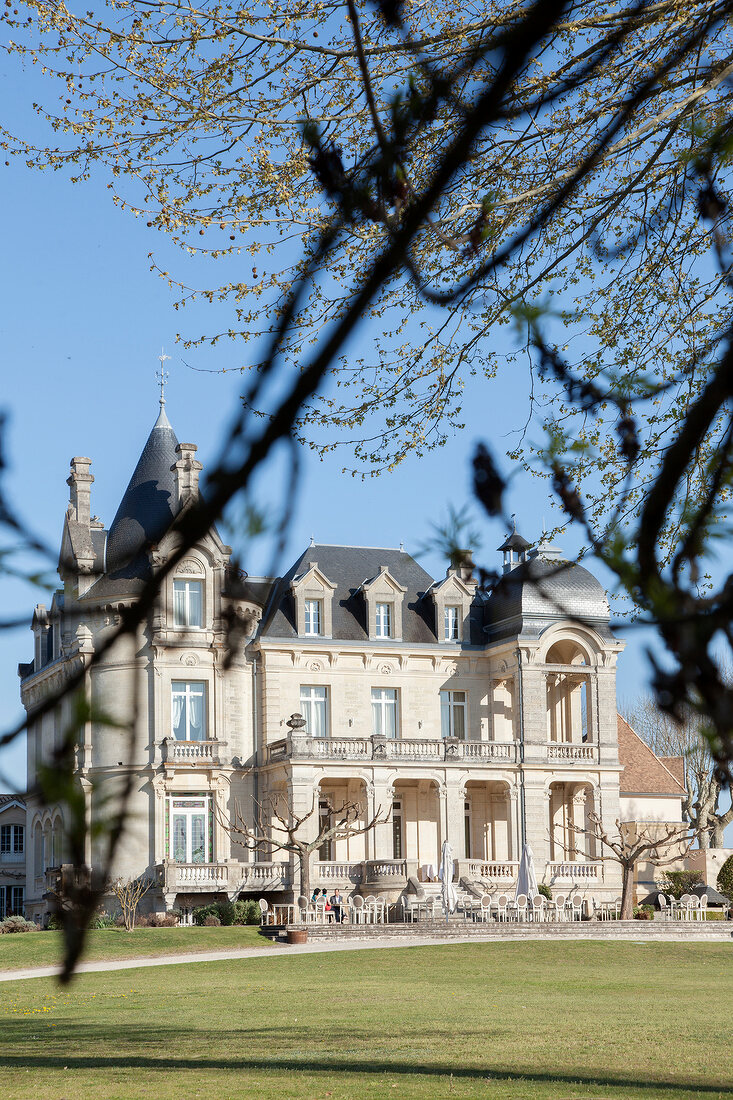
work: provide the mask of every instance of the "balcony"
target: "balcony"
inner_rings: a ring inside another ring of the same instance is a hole
[[[363,862],[320,861],[315,864],[313,868],[312,878],[315,883],[324,887],[337,886],[359,885],[363,879],[364,866]]]
[[[240,872],[238,867],[229,865],[225,862],[217,863],[179,863],[167,861],[162,868],[165,893],[183,892],[187,893],[206,892],[228,892],[235,887],[238,882]]]
[[[168,737],[163,740],[163,758],[166,764],[183,765],[218,766],[220,762],[220,752],[225,742],[211,740],[203,741],[181,741]]]
[[[11,866],[16,867],[25,865],[26,857],[24,850],[19,852],[6,852],[0,853],[0,866]]]
[[[290,870],[288,862],[278,861],[241,865],[242,878],[240,888],[244,891],[264,891],[286,889],[290,884]]]
[[[429,739],[425,738],[389,739],[381,736],[314,738],[296,735],[287,737],[265,746],[265,763],[273,764],[289,760],[306,761],[356,761],[449,762],[514,764],[517,759],[517,742],[462,741],[454,738]]]
[[[603,862],[594,862],[554,861],[546,863],[546,876],[552,884],[556,882],[599,883],[603,882]]]
[[[504,860],[484,861],[468,859],[458,861],[458,879],[465,878],[472,882],[485,882],[500,883],[508,885],[516,881],[519,865],[519,861]]]
[[[547,762],[571,764],[576,763],[598,763],[598,751],[597,746],[588,744],[575,743],[547,742]]]

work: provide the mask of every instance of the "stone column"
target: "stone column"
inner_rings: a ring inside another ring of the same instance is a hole
[[[366,851],[368,860],[393,859],[393,832],[392,809],[395,793],[391,782],[377,773],[374,777],[373,782],[367,785],[367,796],[370,820],[379,810],[381,823],[375,826],[367,835]],[[383,821],[389,812],[389,821]],[[404,843],[404,828],[403,830],[403,845]]]
[[[465,812],[466,790],[464,784],[454,782],[446,783],[440,790],[445,792],[445,796],[440,799],[445,812],[445,829],[442,836],[443,840],[447,839],[453,850],[454,859],[466,859],[465,844]]]

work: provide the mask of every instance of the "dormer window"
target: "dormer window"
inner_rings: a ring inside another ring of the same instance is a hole
[[[203,582],[199,580],[177,579],[173,581],[173,614],[175,627],[192,628],[201,628],[203,624]]]
[[[392,638],[392,623],[393,619],[392,608],[392,604],[383,602],[376,603],[375,614],[375,636],[378,638]]]
[[[318,636],[323,633],[322,625],[323,619],[323,601],[319,599],[306,599],[304,602],[304,633],[307,635]]]
[[[444,610],[444,641],[460,641],[460,621],[462,617],[462,609],[457,606],[446,606]]]
[[[308,562],[305,572],[295,576],[291,582],[291,590],[294,602],[295,626],[298,636],[332,638],[333,624],[333,597],[335,587],[318,567],[317,562]]]

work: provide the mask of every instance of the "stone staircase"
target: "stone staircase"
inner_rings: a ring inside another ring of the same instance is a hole
[[[445,919],[423,919],[415,922],[372,925],[357,924],[325,925],[308,924],[308,942],[370,941],[404,939],[408,944],[411,939],[421,940],[425,938],[447,941],[474,940],[482,941],[527,940],[611,940],[655,941],[674,940],[717,942],[730,942],[733,938],[733,924],[724,921],[688,922],[655,920],[651,921],[596,921],[533,923],[529,922],[466,922],[461,915],[453,915]],[[274,940],[285,942],[288,929],[279,926],[265,926],[261,931]]]

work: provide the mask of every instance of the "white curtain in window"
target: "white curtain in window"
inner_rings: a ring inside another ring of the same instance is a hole
[[[198,627],[202,626],[202,582],[189,582],[189,625],[193,627]]]
[[[180,691],[174,690],[172,696],[172,713],[174,736],[179,740],[186,740],[186,735],[184,716],[184,711],[185,695]]]
[[[183,626],[187,625],[186,612],[186,599],[185,582],[179,581],[174,581],[174,625],[179,626]]]
[[[203,740],[203,696],[196,690],[192,689],[189,694],[189,704],[190,708],[189,719],[189,736],[190,740]]]

